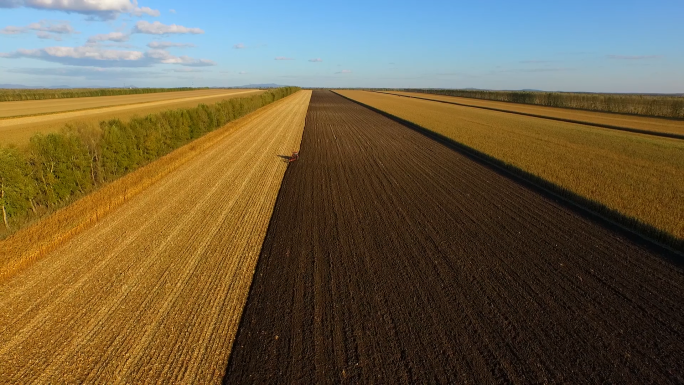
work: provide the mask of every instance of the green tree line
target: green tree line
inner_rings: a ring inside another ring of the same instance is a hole
[[[114,88],[92,89],[0,89],[0,102],[5,101],[13,101],[36,100],[70,98],[108,96],[142,94],[168,92],[200,90],[208,88],[192,88],[184,87],[182,88]]]
[[[462,97],[497,101],[576,109],[657,117],[684,119],[684,97],[680,96],[625,94],[574,93],[556,92],[518,91],[457,90],[434,89],[407,89],[402,91]]]
[[[298,87],[283,87],[249,97],[227,99],[212,105],[202,104],[195,108],[171,110],[132,119],[126,123],[117,119],[101,122],[97,128],[83,124],[69,125],[61,133],[33,136],[26,148],[0,147],[0,205],[2,220],[0,227],[0,235],[6,235],[29,221],[66,204],[184,145],[197,138],[255,110],[298,91]]]

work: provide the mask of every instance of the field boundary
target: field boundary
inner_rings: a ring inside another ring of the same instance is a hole
[[[481,109],[512,114],[532,117],[537,118],[591,126],[628,132],[668,138],[680,139],[684,139],[684,135],[655,131],[644,130],[619,126],[563,118],[559,118],[535,114],[507,110],[491,107],[477,106],[454,102],[433,99],[410,95],[397,94],[387,91],[371,91],[377,93],[422,100],[473,108]],[[583,111],[604,113],[608,112],[585,110],[581,110]],[[514,104],[536,106],[535,105],[507,102]],[[675,119],[661,118],[669,120],[679,120]],[[623,114],[611,113],[617,115],[625,115]],[[483,99],[475,99],[480,100],[488,101]]]
[[[198,100],[205,98],[205,97],[192,97],[190,98],[180,98],[157,101],[153,101],[119,104],[107,106],[91,107],[62,111],[20,115],[4,117],[0,117],[0,121],[4,121],[8,120],[42,116],[51,115],[57,115],[75,112],[121,107],[137,106],[143,106],[147,104],[165,102],[169,102],[168,104],[172,104],[171,102],[180,102]],[[206,99],[223,97],[233,95],[241,95],[260,91],[262,90],[256,90],[224,94],[220,94],[206,97]],[[131,96],[129,95],[114,95],[117,96]],[[46,100],[56,100],[54,99],[43,99]],[[222,100],[215,102],[216,103],[222,101]],[[163,104],[159,105],[163,107]]]
[[[642,245],[654,248],[667,259],[679,266],[684,266],[684,240],[636,219],[623,214],[600,203],[589,199],[506,162],[407,120],[338,93],[333,90],[335,94],[380,114],[440,143],[499,173],[525,185],[542,194],[565,205],[576,212],[589,218],[600,222],[609,228],[615,230]]]
[[[22,229],[0,241],[0,248],[12,255],[9,259],[0,260],[0,282],[14,275],[82,232],[90,228],[113,211],[195,157],[200,153],[213,146],[242,126],[257,118],[283,101],[288,100],[287,96],[229,123],[222,127],[205,135],[130,173],[121,177],[66,206]],[[55,229],[46,233],[42,228]]]
[[[104,88],[57,89],[36,88],[20,89],[0,89],[0,103],[18,101],[43,100],[68,99],[87,97],[116,96],[129,95],[138,95],[169,92],[179,92],[212,89],[208,87],[200,87],[196,88],[190,87],[181,87],[179,88],[113,88],[115,89]]]

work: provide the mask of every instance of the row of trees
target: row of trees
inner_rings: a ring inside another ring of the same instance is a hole
[[[406,91],[489,100],[576,109],[657,117],[684,119],[684,96],[671,96],[628,94],[571,93],[557,92],[513,91],[460,90],[421,89],[407,89]]]
[[[212,105],[200,105],[196,108],[169,110],[124,122],[118,119],[101,122],[97,127],[81,124],[67,126],[61,133],[33,136],[26,148],[0,147],[0,207],[2,211],[2,224],[0,234],[5,235],[28,221],[67,204],[75,199],[144,165],[197,138],[261,107],[298,91],[297,87],[285,87],[272,90],[250,97],[228,99]]]
[[[40,100],[49,99],[74,98],[83,97],[110,96],[155,93],[165,92],[186,91],[205,89],[206,88],[192,88],[184,87],[182,88],[114,88],[92,89],[0,89],[0,102],[5,101]]]

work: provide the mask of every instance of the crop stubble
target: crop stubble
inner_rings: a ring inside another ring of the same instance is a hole
[[[553,119],[562,119],[595,124],[612,126],[655,133],[663,133],[684,136],[684,120],[646,117],[622,114],[598,112],[573,109],[542,106],[468,98],[412,92],[388,91],[381,93],[411,97],[420,99],[431,100],[483,108],[547,117]]]
[[[277,103],[257,119],[251,121],[224,140],[202,153],[89,229],[0,286],[0,304],[5,310],[0,316],[0,382],[125,382],[208,383],[220,381],[238,324],[259,252],[286,165],[279,156],[299,147],[310,92],[302,91]]]
[[[302,140],[300,160],[288,167],[258,262],[251,290],[223,383],[478,383],[511,382],[663,383],[684,381],[684,272],[656,254],[481,165],[393,121],[331,93],[314,90]]]
[[[48,133],[58,131],[68,124],[97,124],[101,121],[113,119],[127,120],[136,116],[142,116],[170,109],[185,108],[193,108],[200,104],[210,104],[237,97],[253,96],[264,91],[257,90],[212,90],[210,91],[194,91],[100,97],[43,100],[33,101],[6,102],[0,103],[0,117],[9,116],[4,119],[0,119],[0,144],[22,144],[26,142],[37,133]],[[27,116],[11,117],[15,115],[30,115],[39,114],[35,116]]]

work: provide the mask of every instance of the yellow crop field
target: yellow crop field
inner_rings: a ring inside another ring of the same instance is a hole
[[[571,192],[668,233],[679,239],[684,239],[684,176],[684,140],[666,138],[543,119],[384,94],[361,91],[337,91],[342,95],[416,124],[543,179]]]
[[[117,199],[111,212],[31,263],[0,281],[0,304],[4,309],[0,316],[0,382],[80,383],[85,382],[122,383],[220,383],[247,296],[260,250],[287,164],[279,155],[288,155],[299,148],[311,91],[301,91],[230,124],[178,150],[182,156],[169,155],[112,184],[130,184],[110,190],[125,194],[125,200]],[[145,180],[144,173],[153,175],[165,174],[139,194],[126,197],[127,191]],[[0,242],[0,248],[22,237],[22,233],[36,231],[37,224]],[[59,217],[70,218],[71,205],[49,218],[59,224]],[[33,244],[24,244],[29,256],[36,248]],[[92,215],[83,210],[84,220],[91,221]],[[51,229],[56,240],[61,230]],[[163,171],[168,167],[173,168],[173,173]]]
[[[572,109],[503,102],[460,97],[411,92],[388,91],[382,93],[391,94],[458,104],[477,107],[481,107],[526,114],[543,116],[551,118],[584,122],[625,128],[684,136],[684,120],[645,117],[632,115],[596,112]]]
[[[195,107],[201,103],[210,104],[236,97],[250,96],[263,92],[259,90],[204,90],[200,91],[170,92],[148,94],[79,98],[27,101],[5,102],[0,103],[0,144],[14,144],[19,145],[27,142],[29,138],[37,133],[57,132],[68,124],[97,124],[101,121],[112,119],[120,119],[125,121],[135,116],[141,116],[169,109]]]

